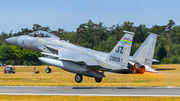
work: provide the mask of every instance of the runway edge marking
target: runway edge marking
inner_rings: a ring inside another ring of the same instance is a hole
[[[126,97],[131,96],[136,97],[137,96],[137,97],[141,96],[144,97],[148,96],[153,97],[160,97],[164,96],[169,97],[180,97],[180,95],[131,95],[129,94],[130,95],[126,94],[127,95],[119,94],[43,94],[29,93],[0,93],[0,95],[37,95],[52,96],[128,96]]]

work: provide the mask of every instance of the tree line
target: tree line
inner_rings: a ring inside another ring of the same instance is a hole
[[[1,32],[0,37],[0,61],[6,64],[19,65],[39,65],[44,64],[38,60],[38,57],[44,56],[38,52],[18,47],[13,45],[9,45],[9,44],[5,42],[5,39],[10,37],[29,34],[30,33],[34,31],[41,30],[49,32],[59,37],[64,40],[69,40],[69,42],[79,46],[85,47],[99,51],[108,52],[110,52],[117,43],[123,36],[124,35],[123,30],[125,30],[130,31],[135,33],[131,50],[131,55],[130,53],[131,57],[147,37],[149,34],[148,32],[156,33],[158,36],[154,55],[154,59],[158,59],[160,64],[171,64],[180,63],[180,25],[175,25],[175,23],[173,20],[169,20],[167,24],[162,26],[156,25],[152,26],[152,28],[148,28],[144,25],[142,24],[138,26],[134,26],[133,22],[126,21],[121,24],[117,24],[110,27],[106,27],[102,22],[96,23],[95,23],[91,20],[90,20],[86,23],[84,23],[80,25],[79,26],[76,30],[77,31],[67,31],[63,29],[59,28],[56,30],[52,30],[48,27],[44,27],[38,24],[34,24],[32,29],[24,28],[22,28],[20,32],[14,33],[11,30],[10,33]]]

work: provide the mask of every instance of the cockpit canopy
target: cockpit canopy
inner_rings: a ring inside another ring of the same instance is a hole
[[[36,37],[51,37],[51,34],[47,32],[43,31],[36,31],[34,32],[29,34],[29,36]]]
[[[34,37],[48,38],[52,38],[61,39],[59,37],[55,36],[55,35],[48,32],[39,30],[40,31],[36,31],[29,34],[29,36]]]

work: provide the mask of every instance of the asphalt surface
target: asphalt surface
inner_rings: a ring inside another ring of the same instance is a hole
[[[180,96],[180,87],[65,87],[59,86],[55,87],[51,86],[0,86],[0,95],[59,95],[78,96]]]

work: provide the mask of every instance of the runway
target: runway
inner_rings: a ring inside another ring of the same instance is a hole
[[[51,86],[0,86],[0,95],[58,95],[77,96],[180,96],[180,87],[65,87],[59,86],[55,87]]]

